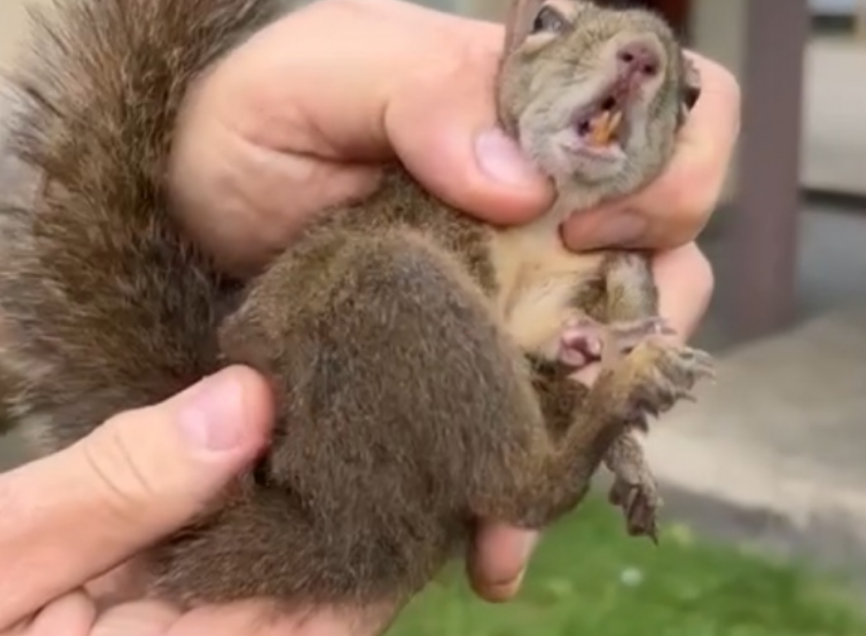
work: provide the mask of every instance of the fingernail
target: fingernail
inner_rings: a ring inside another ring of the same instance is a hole
[[[541,536],[536,532],[532,532],[526,534],[521,550],[521,559],[524,563],[523,567],[511,580],[493,582],[490,587],[490,596],[492,600],[508,601],[517,594],[521,586],[526,574],[531,556]]]
[[[577,249],[596,249],[616,246],[623,247],[629,247],[643,235],[647,228],[647,222],[643,217],[633,213],[612,211],[594,214],[583,219],[578,215],[574,217],[568,222],[567,235],[567,241],[570,247]]]
[[[476,156],[482,171],[494,180],[515,185],[531,184],[538,181],[542,176],[523,154],[516,142],[499,129],[493,129],[481,133],[476,139],[475,146]]]
[[[243,413],[243,404],[242,387],[229,373],[219,373],[203,380],[190,391],[185,404],[180,407],[179,422],[182,433],[189,444],[198,449],[214,452],[231,450],[239,445],[242,439]]]
[[[523,551],[524,559],[528,561],[538,544],[541,536],[538,532],[528,532],[524,540]]]
[[[488,600],[492,602],[504,603],[513,599],[519,592],[526,574],[527,568],[523,568],[516,577],[506,582],[491,584],[485,595]]]

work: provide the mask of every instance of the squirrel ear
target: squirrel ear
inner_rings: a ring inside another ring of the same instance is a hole
[[[506,56],[520,46],[532,30],[533,24],[539,11],[544,4],[544,0],[512,0],[505,22],[506,33],[505,38],[505,52]]]
[[[522,45],[528,36],[535,34],[559,35],[571,29],[573,20],[571,13],[570,0],[514,0],[511,5],[506,20],[506,30],[505,55],[509,54]]]
[[[684,55],[684,79],[682,99],[684,108],[687,112],[691,110],[698,100],[701,94],[702,86],[700,74],[692,60]]]
[[[685,122],[689,114],[699,99],[702,90],[700,73],[692,61],[687,56],[683,55],[682,57],[684,69],[683,74],[683,82],[681,88],[681,102],[678,117],[678,126],[682,126]]]

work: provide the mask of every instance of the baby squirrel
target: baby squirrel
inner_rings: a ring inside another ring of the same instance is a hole
[[[672,333],[658,316],[658,298],[648,255],[637,252],[605,251],[579,255],[564,250],[557,227],[571,214],[639,190],[659,174],[673,153],[676,134],[701,92],[697,70],[683,54],[669,26],[659,16],[646,10],[605,8],[594,2],[569,0],[528,0],[512,3],[497,97],[501,123],[554,182],[559,196],[551,211],[533,224],[504,230],[498,239],[499,270],[508,273],[523,299],[503,308],[509,331],[528,353],[536,372],[536,389],[547,399],[546,420],[555,429],[569,426],[574,418],[568,414],[584,401],[586,392],[574,386],[575,372],[601,355],[603,337],[602,322],[611,345],[624,353],[654,329],[663,335]],[[632,429],[646,430],[646,415],[659,412],[653,404],[635,410],[625,430],[613,443],[603,459],[616,478],[609,498],[624,509],[629,533],[657,538],[656,510],[660,503],[654,481]],[[701,361],[701,375],[711,375],[708,355],[692,351]],[[558,412],[555,403],[565,398],[566,408]]]
[[[205,515],[143,555],[152,592],[189,605],[257,597],[273,597],[281,608],[398,606],[432,579],[447,560],[465,549],[477,518],[495,519],[527,528],[543,528],[580,502],[603,459],[621,475],[621,488],[636,486],[639,496],[629,496],[629,517],[646,531],[653,494],[644,475],[624,474],[643,462],[617,459],[634,443],[629,428],[670,407],[710,370],[708,356],[658,335],[656,296],[645,257],[622,254],[572,255],[559,242],[557,228],[569,212],[636,189],[659,173],[673,148],[674,134],[697,90],[670,29],[659,17],[645,11],[604,9],[590,2],[517,0],[511,11],[497,97],[503,125],[554,179],[562,196],[552,211],[524,228],[496,229],[444,204],[422,189],[399,165],[388,170],[377,193],[363,201],[327,210],[252,282],[225,276],[180,228],[171,210],[164,179],[177,112],[188,87],[204,70],[283,12],[281,0],[65,0],[39,16],[31,48],[14,75],[20,107],[11,132],[15,157],[42,174],[38,199],[30,206],[4,199],[0,208],[0,395],[6,415],[47,453],[73,443],[116,412],[161,401],[227,364],[245,363],[261,371],[271,382],[279,416],[269,450]],[[574,380],[573,371],[600,354],[603,368],[590,389]]]

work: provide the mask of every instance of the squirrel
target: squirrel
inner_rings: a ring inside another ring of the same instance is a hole
[[[400,606],[466,546],[479,517],[541,529],[580,504],[600,463],[625,470],[645,467],[641,456],[617,460],[636,443],[630,432],[651,414],[667,411],[712,369],[709,355],[665,338],[646,256],[625,253],[571,254],[558,241],[557,227],[572,210],[638,189],[662,170],[698,85],[667,23],[648,11],[609,9],[584,0],[515,0],[510,12],[496,98],[502,124],[557,184],[560,202],[540,219],[521,228],[496,228],[453,209],[427,192],[398,164],[387,169],[378,191],[366,199],[327,210],[258,276],[246,282],[225,275],[181,228],[167,193],[165,176],[177,114],[188,88],[217,61],[286,12],[282,0],[66,0],[35,16],[33,39],[12,80],[18,96],[9,144],[15,158],[40,175],[38,198],[28,206],[2,197],[0,214],[0,399],[5,415],[45,454],[72,444],[115,413],[161,401],[228,364],[248,364],[270,380],[278,417],[268,450],[202,516],[142,555],[151,594],[189,606],[266,596],[283,608]],[[575,380],[574,372],[599,357],[602,371],[590,386]],[[652,499],[651,486],[635,484],[642,495],[620,502],[628,508]],[[620,499],[636,479],[621,473]]]

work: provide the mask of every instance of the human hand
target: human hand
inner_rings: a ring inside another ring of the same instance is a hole
[[[226,369],[161,404],[119,414],[78,442],[60,452],[0,475],[0,636],[114,636],[162,636],[172,624],[192,620],[168,606],[153,602],[120,605],[100,615],[97,604],[111,599],[103,594],[120,592],[94,580],[132,558],[136,552],[186,523],[207,504],[264,446],[272,417],[267,385],[259,375],[242,367]],[[215,630],[186,632],[182,633],[232,634]],[[113,624],[124,624],[125,629],[108,630]],[[150,631],[149,624],[166,631]]]
[[[314,212],[374,190],[381,161],[397,156],[423,185],[456,207],[498,224],[521,223],[539,215],[553,199],[549,184],[521,156],[514,143],[498,132],[491,91],[504,36],[502,26],[447,15],[397,0],[320,0],[268,27],[217,65],[191,93],[179,121],[170,174],[170,186],[185,225],[228,269],[240,274],[254,273],[287,244]],[[739,96],[736,82],[723,68],[697,56],[704,91],[685,129],[674,163],[658,181],[634,197],[603,209],[576,215],[565,229],[565,241],[574,248],[603,244],[661,248],[654,266],[661,292],[663,313],[684,338],[693,331],[705,310],[713,286],[711,267],[692,241],[704,225],[717,200],[738,130]],[[489,600],[505,600],[515,593],[536,536],[489,523],[481,528],[468,565],[475,590]]]

